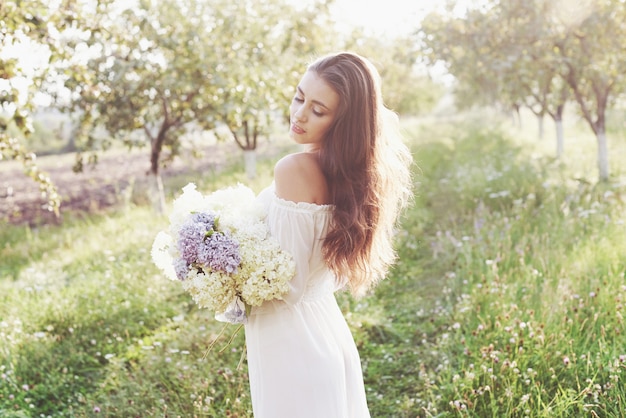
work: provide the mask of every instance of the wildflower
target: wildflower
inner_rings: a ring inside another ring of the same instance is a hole
[[[563,362],[565,366],[568,366],[570,364],[570,360],[568,356],[564,356],[563,358]]]
[[[95,413],[100,413],[101,411],[100,407],[98,406],[94,406],[93,411]]]
[[[462,401],[458,400],[453,400],[455,401],[450,401],[450,405],[454,407],[457,411],[464,410],[466,409],[466,406]]]

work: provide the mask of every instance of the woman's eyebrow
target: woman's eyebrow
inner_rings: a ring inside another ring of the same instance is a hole
[[[325,108],[326,110],[330,111],[330,109],[323,103],[317,100],[312,100],[312,102],[320,106]],[[298,91],[301,95],[306,97],[304,93],[300,87],[301,86],[297,86],[297,89]]]

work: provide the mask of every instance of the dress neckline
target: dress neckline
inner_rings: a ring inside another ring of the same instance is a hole
[[[302,210],[313,211],[332,211],[335,205],[329,204],[319,204],[308,202],[297,202],[289,200],[284,199],[278,196],[275,192],[275,190],[272,190],[272,194],[274,199],[279,205],[290,208]]]

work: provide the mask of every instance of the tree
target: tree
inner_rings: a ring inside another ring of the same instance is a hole
[[[526,105],[541,119],[546,112],[554,119],[557,130],[557,156],[563,151],[562,125],[563,109],[571,91],[584,117],[590,125],[598,140],[598,159],[599,179],[606,180],[609,174],[605,119],[606,110],[626,88],[625,73],[618,69],[626,67],[626,50],[623,45],[626,34],[626,10],[623,0],[591,0],[566,10],[552,2],[537,0],[532,2],[512,1],[493,1],[481,9],[471,10],[464,17],[452,17],[435,14],[428,16],[423,25],[425,51],[433,59],[443,60],[471,102],[487,103],[500,101],[515,108],[521,104]]]
[[[433,12],[426,16],[421,25],[420,49],[426,61],[433,65],[440,63],[444,65],[448,73],[455,77],[455,94],[457,105],[462,108],[470,107],[474,105],[494,105],[501,104],[507,108],[515,108],[519,104],[514,98],[508,99],[509,94],[502,89],[506,86],[496,74],[499,70],[497,63],[493,63],[490,54],[492,50],[489,43],[492,39],[491,23],[481,11],[471,10],[463,17],[457,17]]]
[[[98,136],[98,126],[114,139],[120,140],[130,147],[148,144],[150,148],[150,163],[148,168],[150,193],[155,209],[164,210],[164,201],[159,166],[177,156],[180,148],[180,136],[191,124],[206,129],[214,128],[216,121],[218,93],[212,68],[215,58],[215,52],[206,40],[211,38],[213,29],[218,23],[206,2],[192,0],[169,2],[143,0],[134,8],[125,8],[118,2],[99,3],[88,23],[67,46],[86,52],[65,63],[65,87],[73,94],[65,109],[80,115],[80,127],[77,146],[81,151],[91,151],[106,148],[109,142]],[[76,170],[82,169],[82,158],[78,158]],[[169,152],[163,159],[161,153],[165,150]]]
[[[159,165],[177,156],[181,135],[189,128],[211,129],[220,124],[226,125],[242,150],[256,150],[258,136],[267,132],[278,105],[284,101],[286,85],[290,85],[290,58],[297,56],[285,36],[293,36],[293,10],[281,0],[264,1],[250,0],[235,2],[224,0],[177,0],[170,2],[142,0],[131,9],[116,1],[100,5],[93,15],[94,26],[85,28],[74,42],[76,47],[83,47],[91,56],[84,62],[77,60],[66,65],[66,87],[74,93],[69,109],[81,115],[84,151],[96,149],[102,144],[95,134],[95,126],[101,126],[115,139],[119,139],[132,146],[150,143],[150,173],[156,193],[156,208],[163,209]]]
[[[435,83],[425,72],[418,69],[419,52],[416,46],[416,40],[411,36],[404,36],[391,39],[383,39],[369,35],[365,35],[360,28],[352,32],[346,43],[346,47],[369,58],[377,68],[382,80],[383,97],[387,106],[399,114],[414,115],[431,111],[443,94],[443,87]]]
[[[306,60],[317,52],[317,48],[322,45],[331,46],[333,30],[329,22],[328,2],[317,2],[298,12],[281,1],[250,0],[235,2],[228,0],[213,0],[215,16],[222,23],[215,28],[212,41],[217,63],[216,71],[220,94],[218,116],[220,122],[227,126],[239,148],[244,152],[248,177],[255,177],[256,151],[259,135],[268,134],[275,120],[281,118],[300,75],[307,64]]]
[[[38,183],[41,191],[48,201],[47,208],[58,216],[60,204],[60,199],[57,190],[49,176],[40,170],[36,162],[36,156],[26,148],[18,135],[13,135],[11,129],[15,129],[27,137],[32,133],[31,119],[30,115],[34,105],[33,101],[35,93],[39,90],[46,74],[47,64],[63,57],[63,50],[59,47],[57,34],[65,28],[73,24],[80,6],[77,2],[69,0],[62,1],[56,8],[52,8],[40,0],[31,1],[1,2],[0,7],[0,57],[0,160],[6,158],[18,160],[23,163],[25,173]],[[21,60],[18,55],[6,52],[15,46],[38,48],[43,62],[39,65],[29,65]]]
[[[493,26],[500,29],[496,42],[490,49],[495,56],[495,63],[504,63],[502,83],[510,88],[511,95],[520,101],[537,116],[539,127],[539,139],[543,138],[543,121],[546,113],[554,120],[556,129],[557,157],[563,154],[563,137],[562,120],[564,107],[569,95],[569,88],[560,75],[561,65],[559,58],[554,56],[553,49],[556,34],[551,21],[552,4],[541,0],[528,2],[501,2],[494,7],[493,22],[501,22]]]
[[[626,75],[623,70],[626,66],[626,49],[623,44],[626,37],[626,6],[622,0],[611,0],[601,1],[597,0],[590,3],[588,8],[584,10],[579,22],[562,22],[564,36],[554,45],[563,60],[565,68],[563,76],[571,88],[580,111],[596,136],[598,148],[597,162],[600,181],[608,181],[610,172],[609,166],[608,141],[606,134],[606,112],[626,90]]]

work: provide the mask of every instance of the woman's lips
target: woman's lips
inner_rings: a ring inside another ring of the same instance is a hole
[[[292,124],[292,128],[291,128],[294,133],[299,134],[303,134],[305,131],[301,128],[298,126],[294,124]]]

